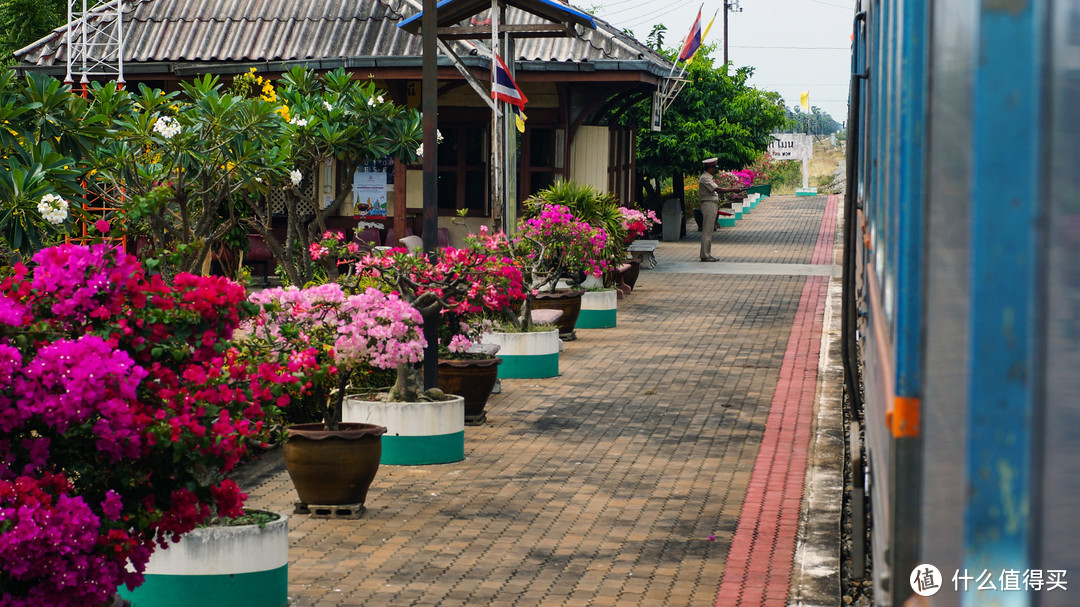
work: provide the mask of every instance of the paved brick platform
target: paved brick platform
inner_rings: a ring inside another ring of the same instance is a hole
[[[318,519],[295,515],[290,521],[290,594],[297,606],[499,605],[503,606],[592,605],[659,606],[784,604],[791,569],[806,460],[810,427],[804,424],[814,409],[814,386],[828,272],[814,276],[804,272],[738,273],[676,270],[697,257],[696,231],[682,241],[660,243],[657,270],[643,270],[635,291],[619,302],[618,328],[581,330],[561,355],[562,376],[548,379],[504,380],[502,393],[490,399],[487,425],[466,428],[466,461],[438,466],[382,466],[368,497],[367,510],[359,520]],[[836,228],[835,205],[823,197],[771,197],[733,228],[719,228],[712,251],[723,261],[745,263],[829,265]],[[249,504],[289,512],[295,496],[283,466],[270,459],[245,471],[239,482],[250,495]],[[765,512],[774,517],[777,537],[761,537]]]

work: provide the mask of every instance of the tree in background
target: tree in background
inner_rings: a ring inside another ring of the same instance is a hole
[[[13,59],[13,53],[44,36],[53,29],[64,24],[66,20],[66,3],[62,0],[0,0],[0,65],[9,64]]]
[[[682,194],[683,175],[698,175],[701,171],[701,160],[716,156],[722,170],[739,169],[751,163],[772,142],[771,133],[785,125],[785,109],[778,93],[759,90],[746,84],[753,73],[752,67],[739,67],[729,74],[728,66],[716,66],[709,54],[716,46],[706,46],[701,49],[683,75],[689,80],[663,117],[663,130],[658,132],[650,130],[651,100],[641,102],[619,119],[622,124],[639,127],[637,139],[637,165],[645,193],[646,206],[656,209],[659,205],[660,181],[671,177],[677,196]],[[662,49],[662,29],[649,35],[649,43],[665,56],[674,59],[678,51]]]
[[[815,135],[827,135],[841,130],[843,126],[820,108],[812,105],[810,113],[804,112],[798,105],[790,109],[784,109],[789,123],[789,127],[792,132],[805,133]]]

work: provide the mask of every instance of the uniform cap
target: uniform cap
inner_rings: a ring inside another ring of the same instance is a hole
[[[716,165],[718,162],[718,158],[716,157],[711,157],[713,158],[708,158],[702,161],[702,164],[707,167]]]

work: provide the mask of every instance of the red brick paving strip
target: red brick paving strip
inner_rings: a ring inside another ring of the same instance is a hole
[[[825,277],[808,277],[803,289],[784,357],[761,444],[715,602],[715,607],[784,607],[787,602],[812,424],[823,316],[829,280]],[[831,264],[836,228],[837,195],[829,195],[812,260],[816,264]]]

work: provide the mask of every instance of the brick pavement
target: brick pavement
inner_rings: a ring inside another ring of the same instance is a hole
[[[383,466],[368,496],[367,511],[360,520],[313,519],[295,515],[290,521],[290,594],[297,606],[501,605],[506,606],[587,605],[664,606],[763,604],[726,602],[720,588],[733,583],[725,571],[742,518],[761,514],[743,511],[769,419],[787,405],[776,398],[781,381],[793,326],[806,340],[821,329],[820,309],[805,310],[805,289],[828,279],[802,276],[643,271],[635,291],[619,303],[619,327],[578,331],[579,340],[565,344],[559,378],[503,381],[503,392],[490,400],[487,426],[466,428],[466,461],[438,466]],[[725,260],[799,264],[827,262],[818,236],[836,228],[823,220],[826,198],[772,197],[733,228],[719,229],[713,253]],[[260,474],[239,479],[252,505],[288,512],[295,497],[286,473],[271,459]],[[680,242],[661,242],[659,260],[688,261],[697,257],[696,231]],[[763,566],[791,571],[790,554]],[[812,365],[803,352],[799,368]]]

